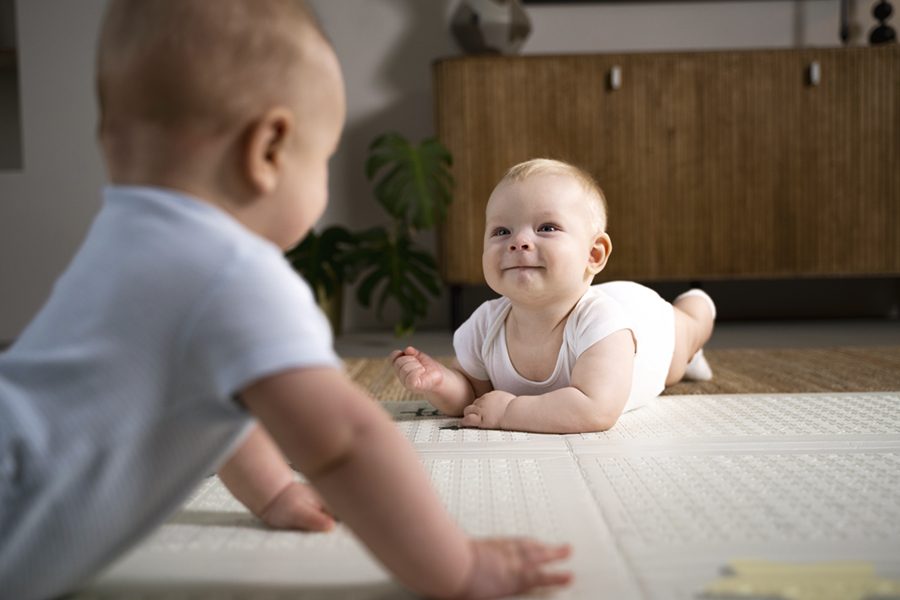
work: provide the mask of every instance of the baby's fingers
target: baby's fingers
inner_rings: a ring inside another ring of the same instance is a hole
[[[563,571],[547,571],[542,568],[549,563],[565,559],[571,555],[571,546],[566,544],[554,546],[549,546],[533,540],[523,540],[521,549],[523,561],[523,567],[522,578],[523,586],[526,590],[538,587],[568,585],[573,577],[571,572]]]
[[[401,373],[409,373],[418,370],[422,370],[422,366],[418,359],[404,355],[400,355],[392,361],[395,370]]]
[[[525,593],[534,589],[568,585],[574,576],[569,572],[548,570],[548,563],[567,558],[571,552],[569,545],[549,546],[531,539],[517,538],[498,538],[475,541],[473,547],[475,551],[475,568],[461,597],[471,600],[493,598]]]
[[[537,568],[534,570],[523,572],[522,587],[522,591],[528,591],[535,588],[559,586],[564,586],[571,583],[573,576],[571,572],[547,572]]]
[[[310,531],[328,531],[334,527],[334,518],[328,511],[317,495],[311,488],[296,483],[289,486],[284,490],[265,508],[260,516],[265,523],[276,529],[296,529]]]
[[[323,507],[318,507],[310,505],[297,507],[293,514],[290,523],[290,528],[316,532],[321,532],[330,531],[335,526],[335,518]]]
[[[479,407],[474,405],[470,405],[464,408],[462,422],[461,420],[461,425],[465,427],[480,427],[482,423],[482,416]]]
[[[411,367],[400,372],[400,378],[404,386],[411,391],[426,391],[433,387],[431,380],[421,367]]]
[[[523,559],[527,562],[534,563],[544,563],[568,558],[571,554],[571,546],[568,544],[550,545],[530,538],[522,539],[520,548]]]
[[[526,539],[521,542],[520,550],[523,562],[528,565],[540,565],[565,559],[571,555],[571,545],[565,544],[552,546],[530,539]]]
[[[565,585],[572,581],[572,573],[563,571],[548,572],[542,568],[549,563],[565,559],[571,555],[571,546],[567,544],[552,546],[530,539],[520,540],[519,550],[522,562],[522,584],[525,589],[531,589],[537,587]]]
[[[411,377],[416,376],[424,371],[422,366],[416,358],[405,356],[401,356],[395,360],[393,364],[395,372],[402,378],[409,380]]]

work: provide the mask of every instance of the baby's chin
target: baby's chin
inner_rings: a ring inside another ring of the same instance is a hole
[[[497,285],[492,287],[495,291],[510,298],[520,297],[524,300],[534,297],[536,293],[547,292],[548,284],[544,282],[536,270],[519,270],[505,272],[501,280]]]

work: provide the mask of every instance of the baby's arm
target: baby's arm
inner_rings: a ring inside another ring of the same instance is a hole
[[[594,345],[579,356],[571,376],[571,386],[536,396],[515,396],[505,392],[495,391],[479,398],[464,410],[463,426],[549,433],[575,433],[607,430],[614,425],[625,406],[631,389],[635,347],[631,332],[623,330],[613,333]]]
[[[525,592],[534,587],[567,583],[569,574],[545,572],[545,564],[568,556],[568,546],[550,547],[530,540],[512,539],[473,542],[459,528],[442,507],[412,447],[378,405],[337,370],[322,368],[290,371],[262,379],[242,392],[243,402],[267,430],[287,457],[295,464],[341,518],[400,581],[419,594],[445,598],[487,598]]]
[[[406,389],[425,395],[429,402],[442,413],[449,416],[462,416],[464,408],[472,403],[476,398],[485,394],[492,389],[490,382],[474,379],[468,376],[455,361],[453,367],[446,367],[425,353],[410,346],[402,351],[394,351],[390,356],[396,375]]]
[[[270,526],[280,528],[325,531],[333,527],[334,521],[316,492],[309,486],[298,482],[283,456],[266,432],[258,426],[254,426],[239,448],[218,472],[220,478],[232,494],[254,514]]]

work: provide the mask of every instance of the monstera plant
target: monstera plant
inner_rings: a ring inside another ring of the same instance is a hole
[[[313,232],[298,246],[287,254],[288,259],[315,291],[317,299],[331,320],[336,334],[340,331],[340,307],[344,285],[359,281],[355,296],[364,307],[375,305],[377,318],[383,319],[385,306],[393,303],[399,310],[399,319],[393,327],[398,337],[413,331],[417,323],[426,315],[430,297],[440,296],[441,282],[434,256],[414,240],[415,232],[433,228],[442,220],[452,199],[451,154],[433,137],[414,145],[396,132],[378,136],[370,145],[365,170],[367,178],[372,182],[375,199],[391,217],[391,226],[377,226],[355,233],[337,225],[327,228],[319,234]]]
[[[314,292],[317,302],[327,316],[335,335],[339,334],[341,329],[344,283],[353,280],[353,266],[347,257],[357,246],[357,237],[345,227],[335,225],[325,229],[320,233],[311,230],[300,244],[287,252],[286,257],[296,271],[302,275]]]
[[[399,308],[399,319],[394,328],[396,336],[401,336],[414,330],[416,323],[426,315],[430,296],[436,297],[440,295],[441,283],[434,256],[414,241],[414,232],[432,228],[442,220],[451,201],[453,181],[450,171],[452,159],[448,150],[433,137],[414,145],[397,133],[389,133],[376,138],[369,147],[369,156],[365,165],[366,176],[373,184],[374,196],[393,220],[391,228],[375,227],[357,234],[358,247],[352,254],[352,262],[360,278],[356,297],[363,306],[370,307],[375,301],[378,318],[383,318],[383,309],[389,301]]]

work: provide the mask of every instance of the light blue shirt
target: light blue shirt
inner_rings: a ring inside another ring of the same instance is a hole
[[[226,458],[253,420],[235,399],[235,394],[257,379],[291,368],[314,366],[341,367],[332,347],[330,330],[307,285],[291,269],[277,246],[253,233],[218,208],[184,195],[156,188],[112,187],[106,189],[104,205],[74,260],[55,285],[49,300],[13,346],[0,356],[0,598],[46,598],[71,590],[153,529],[180,504],[202,477],[214,471]]]

